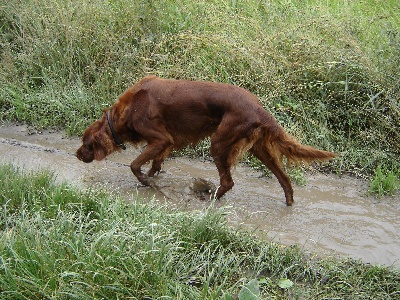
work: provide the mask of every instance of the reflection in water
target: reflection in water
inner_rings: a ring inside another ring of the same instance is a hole
[[[391,198],[378,201],[371,197],[365,197],[366,183],[361,180],[348,177],[339,178],[331,175],[313,174],[309,175],[305,187],[294,186],[296,202],[293,207],[286,207],[283,192],[276,179],[263,177],[261,173],[240,165],[232,172],[236,186],[221,199],[215,202],[216,207],[229,207],[228,217],[231,225],[248,227],[261,237],[273,239],[286,245],[298,244],[309,250],[330,255],[338,254],[355,258],[361,258],[366,262],[400,266],[400,217],[400,208],[395,205],[399,199]],[[158,201],[186,210],[204,209],[210,206],[209,195],[196,193],[192,190],[194,178],[202,178],[218,184],[218,175],[213,162],[179,158],[168,160],[164,165],[164,172],[154,179],[159,191],[141,186],[131,173],[128,166],[133,158],[137,156],[138,150],[132,148],[122,153],[113,155],[106,161],[85,164],[77,160],[73,154],[80,144],[79,139],[63,139],[59,133],[35,135],[28,135],[23,126],[0,127],[0,163],[10,161],[28,168],[46,168],[54,171],[60,180],[66,180],[80,186],[88,186],[97,184],[122,194],[130,198],[132,194],[154,197]]]

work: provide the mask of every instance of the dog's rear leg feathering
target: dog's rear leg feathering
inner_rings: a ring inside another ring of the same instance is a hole
[[[277,178],[284,191],[287,205],[290,206],[294,203],[293,196],[293,190],[290,179],[283,169],[283,156],[285,156],[288,165],[294,164],[298,164],[302,162],[307,163],[314,161],[325,161],[330,160],[337,156],[335,153],[316,149],[310,146],[300,144],[293,138],[283,130],[284,129],[277,124],[272,129],[268,127],[263,128],[262,138],[250,149],[250,152],[262,162]]]

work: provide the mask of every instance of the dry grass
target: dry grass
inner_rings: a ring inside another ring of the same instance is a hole
[[[265,106],[289,132],[305,143],[340,153],[340,157],[331,168],[340,172],[351,172],[359,175],[372,174],[379,164],[394,170],[399,169],[400,139],[399,77],[400,59],[400,17],[395,12],[400,10],[398,1],[371,1],[365,2],[347,1],[335,2],[311,0],[275,2],[257,1],[119,1],[54,1],[50,4],[43,0],[13,1],[0,5],[0,51],[1,67],[0,118],[22,121],[40,127],[56,127],[65,129],[72,134],[81,134],[84,128],[101,114],[103,108],[109,106],[124,89],[149,72],[164,77],[208,80],[232,83],[247,88],[258,96]]]

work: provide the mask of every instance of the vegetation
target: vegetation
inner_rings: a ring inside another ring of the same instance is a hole
[[[339,1],[304,0],[268,1],[212,0],[208,1],[168,0],[129,1],[119,0],[84,0],[78,1],[8,0],[0,5],[0,119],[23,122],[38,128],[51,127],[65,130],[72,135],[80,135],[86,126],[99,117],[103,109],[110,106],[121,92],[146,74],[156,74],[163,77],[227,82],[249,89],[291,134],[304,143],[340,153],[340,158],[328,166],[332,170],[366,176],[374,175],[370,191],[379,195],[395,193],[399,189],[400,165],[400,14],[400,4],[397,0]],[[79,191],[65,184],[55,185],[53,176],[48,173],[23,174],[10,165],[0,166],[0,299],[7,299],[154,299],[159,298],[192,299],[315,299],[330,298],[353,299],[394,299],[400,297],[400,275],[398,270],[363,264],[355,260],[317,259],[296,248],[258,241],[246,232],[226,227],[223,209],[189,213],[175,212],[135,198],[129,204],[114,195],[108,195],[100,191]],[[193,151],[203,154],[207,148],[206,142]],[[300,183],[303,174],[291,173]]]
[[[399,180],[400,176],[395,173],[396,172],[385,170],[380,165],[377,169],[371,184],[369,192],[378,195],[379,197],[386,194],[390,195],[394,195],[396,191],[400,188],[400,182]]]
[[[338,261],[332,258],[317,259],[306,254],[296,247],[283,247],[273,243],[260,242],[244,231],[232,229],[226,225],[223,209],[210,208],[202,212],[190,213],[169,210],[154,203],[145,203],[138,199],[133,199],[129,203],[114,195],[108,195],[100,191],[79,191],[65,184],[55,185],[53,176],[47,172],[35,173],[23,173],[11,165],[0,165],[0,174],[0,299],[227,299],[363,299],[394,299],[400,296],[400,270],[362,264],[353,260]]]
[[[10,0],[0,6],[0,118],[4,120],[16,120],[40,127],[55,127],[65,129],[71,134],[81,134],[86,126],[101,115],[102,109],[111,105],[123,90],[146,74],[151,73],[164,77],[209,80],[227,82],[247,88],[258,96],[267,110],[271,111],[285,128],[302,142],[339,153],[340,157],[329,167],[335,171],[371,176],[379,166],[392,170],[399,170],[400,140],[400,76],[400,4],[398,0],[378,1],[324,1],[318,0],[296,1],[235,1],[229,0],[207,1],[170,0],[134,1],[110,0],[72,1]],[[197,151],[201,152],[204,146],[200,146]]]

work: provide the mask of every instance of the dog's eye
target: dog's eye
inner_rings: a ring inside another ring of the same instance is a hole
[[[93,151],[94,149],[93,143],[93,139],[87,136],[88,137],[84,137],[83,141],[83,145],[86,146],[84,147],[90,151]]]
[[[89,142],[88,143],[84,143],[85,148],[89,150],[89,151],[93,151],[94,150],[93,143]]]

